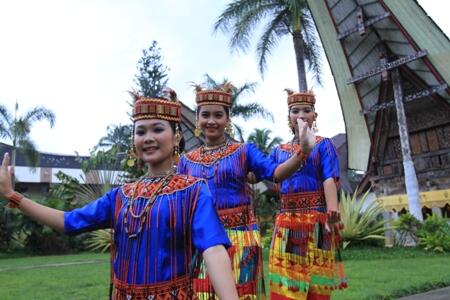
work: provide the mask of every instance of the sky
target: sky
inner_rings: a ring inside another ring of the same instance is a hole
[[[19,0],[12,1],[0,0],[0,102],[12,113],[16,100],[19,104],[19,115],[40,104],[56,114],[56,125],[51,129],[47,121],[38,122],[33,126],[31,136],[38,150],[46,153],[87,155],[90,151],[106,133],[108,125],[129,124],[130,98],[127,92],[136,86],[134,82],[137,63],[142,56],[142,50],[148,48],[153,40],[157,41],[161,49],[164,64],[170,68],[168,86],[176,90],[181,100],[191,108],[195,108],[195,94],[189,82],[201,83],[206,73],[219,81],[226,77],[237,86],[247,82],[258,82],[256,93],[244,99],[243,103],[257,101],[274,114],[274,123],[259,118],[250,121],[232,120],[245,128],[245,137],[256,128],[270,128],[273,136],[279,136],[286,141],[292,138],[287,126],[287,109],[285,88],[297,89],[297,77],[292,40],[288,37],[283,38],[272,52],[263,79],[258,70],[254,43],[246,53],[231,51],[228,46],[229,36],[221,32],[213,33],[213,24],[229,0],[195,0],[191,1],[175,0],[154,1],[144,0]],[[319,135],[331,137],[346,130],[335,86],[327,61],[324,57],[324,83],[322,87],[312,84],[317,100]],[[449,1],[437,0],[420,0],[420,4],[446,34],[450,35]]]

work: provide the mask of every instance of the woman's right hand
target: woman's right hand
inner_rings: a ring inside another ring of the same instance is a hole
[[[14,193],[14,191],[12,186],[12,182],[11,177],[12,179],[13,168],[9,167],[10,157],[8,153],[5,153],[3,159],[0,169],[0,194],[7,198]]]
[[[302,149],[303,153],[308,154],[311,152],[315,145],[316,140],[314,132],[309,126],[308,123],[299,118],[297,120],[299,136],[300,145]]]

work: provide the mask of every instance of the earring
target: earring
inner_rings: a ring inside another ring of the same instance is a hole
[[[134,134],[134,129],[133,129],[131,138],[130,147],[128,154],[128,158],[126,162],[127,166],[131,168],[135,166],[137,161],[137,157],[134,148],[133,140]]]
[[[176,126],[175,133],[175,137],[176,143],[174,147],[174,158],[175,164],[178,164],[180,159],[179,146],[179,144],[181,140],[181,135],[178,124]]]
[[[194,130],[194,134],[197,138],[198,137],[200,136],[202,132],[199,126],[198,122],[197,121],[196,126]]]
[[[228,121],[227,125],[226,126],[225,131],[228,136],[233,139],[234,138],[234,134],[232,126],[231,121]]]
[[[314,121],[313,124],[313,130],[316,134],[318,131],[317,121]]]
[[[174,160],[175,164],[178,164],[180,159],[179,148],[178,144],[177,146],[176,144],[174,147]]]

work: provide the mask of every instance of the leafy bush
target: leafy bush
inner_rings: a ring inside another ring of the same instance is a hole
[[[255,205],[255,212],[259,223],[262,236],[265,236],[269,230],[269,235],[273,230],[275,218],[279,205],[278,199],[271,197],[269,197],[259,192],[256,198],[255,196],[254,207]]]
[[[357,191],[354,192],[353,195],[345,194],[345,192],[341,192],[340,203],[341,220],[344,227],[341,232],[343,243],[343,247],[346,248],[351,243],[361,244],[376,241],[384,241],[386,237],[382,234],[386,230],[393,228],[391,227],[385,227],[387,221],[382,216],[383,208],[375,201],[374,201],[363,208],[367,196],[370,190],[363,194],[359,200],[357,198]]]
[[[422,227],[422,223],[409,213],[405,213],[407,214],[403,214],[393,223],[396,229],[395,244],[402,246],[407,244],[410,240],[415,244],[419,241],[417,236],[418,230]]]
[[[419,241],[419,245],[423,246],[425,250],[430,250],[440,252],[445,252],[450,251],[450,227],[449,220],[444,218],[439,217],[436,215],[432,215],[427,218],[417,233]]]
[[[50,188],[50,197],[48,205],[60,210],[71,210],[84,204],[79,201],[76,194],[77,189],[80,187],[80,182],[75,178],[62,172],[63,171],[58,171],[55,175],[61,183],[56,184],[52,184]]]
[[[19,211],[15,217],[20,226],[15,228],[15,233],[22,236],[25,249],[34,253],[51,254],[56,254],[76,252],[84,249],[84,240],[86,239],[85,235],[79,235],[74,237],[65,235],[55,231],[49,227],[41,224],[33,220]],[[55,199],[32,199],[36,202],[51,208],[60,209],[64,209],[64,207],[68,202],[59,201]]]
[[[17,234],[17,230],[21,226],[19,221],[15,216],[19,214],[15,209],[10,209],[2,204],[6,202],[0,202],[0,251],[14,251],[18,246],[19,248],[23,247],[23,239]]]

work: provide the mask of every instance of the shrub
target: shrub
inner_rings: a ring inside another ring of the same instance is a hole
[[[417,236],[418,230],[422,227],[422,223],[409,213],[405,213],[407,214],[403,214],[393,223],[396,229],[396,233],[395,242],[398,245],[404,245],[411,241],[415,244],[419,241]]]
[[[351,243],[358,243],[356,244],[385,240],[385,236],[379,233],[384,233],[384,231],[393,228],[391,227],[387,228],[385,226],[387,222],[382,216],[383,208],[375,201],[369,204],[364,209],[363,206],[370,190],[363,194],[359,200],[357,198],[357,191],[354,192],[353,195],[345,194],[342,190],[340,200],[340,204],[341,220],[344,226],[344,227],[341,233],[343,242],[343,248],[345,248]]]
[[[420,229],[418,230],[417,235],[419,239],[419,245],[424,247],[425,250],[430,250],[438,252],[445,252],[450,251],[450,227],[449,220],[444,218],[439,217],[436,215],[432,215],[426,219]]]

